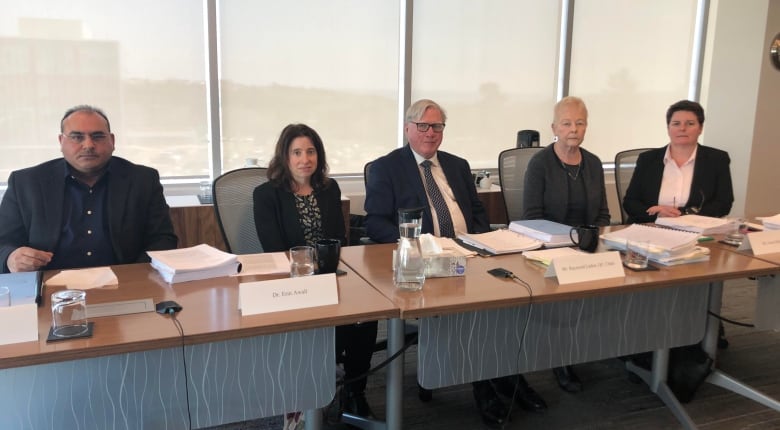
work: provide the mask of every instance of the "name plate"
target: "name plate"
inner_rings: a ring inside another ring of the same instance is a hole
[[[753,250],[753,255],[760,255],[774,253],[780,253],[780,230],[770,230],[768,231],[747,233],[744,238],[741,244],[737,249],[741,251],[746,250]]]
[[[33,341],[38,341],[38,306],[34,303],[27,303],[0,308],[0,327],[6,328],[0,331],[0,345]]]
[[[238,305],[243,316],[320,306],[338,304],[338,292],[336,274],[318,275],[243,283],[239,283],[239,296]]]
[[[545,277],[557,277],[559,284],[564,284],[590,281],[613,278],[623,278],[625,274],[619,252],[615,251],[601,253],[569,255],[557,257],[553,258],[545,274]]]

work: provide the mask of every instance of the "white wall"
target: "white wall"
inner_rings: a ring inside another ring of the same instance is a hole
[[[745,213],[750,216],[762,216],[780,213],[780,160],[780,71],[772,66],[768,53],[770,43],[780,31],[780,0],[771,0],[768,8],[767,24],[760,47],[761,59],[760,77],[757,97],[755,123],[752,142],[752,149],[747,184]]]
[[[754,130],[758,121],[766,121],[770,119],[757,116],[757,102],[761,86],[762,62],[766,56],[765,38],[769,0],[716,0],[711,3],[702,97],[702,103],[705,109],[706,117],[702,144],[728,151],[731,158],[731,168],[735,197],[731,215],[757,215],[757,209],[745,207],[752,158],[759,156],[754,141]],[[777,21],[772,25],[777,28]]]

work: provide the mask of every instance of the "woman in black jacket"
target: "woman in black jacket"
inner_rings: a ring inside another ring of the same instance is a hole
[[[276,145],[274,157],[270,162],[267,173],[269,181],[257,187],[253,194],[255,222],[258,236],[264,251],[269,252],[285,251],[294,246],[306,245],[313,246],[319,239],[338,239],[345,245],[345,225],[341,208],[341,193],[337,182],[327,176],[328,170],[323,143],[316,131],[304,124],[291,124],[284,128]],[[336,355],[343,360],[346,381],[353,379],[369,370],[377,333],[377,321],[336,327]],[[344,411],[370,418],[375,418],[365,398],[366,378],[347,383],[343,389]]]

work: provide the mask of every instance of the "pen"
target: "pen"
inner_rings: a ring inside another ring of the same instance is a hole
[[[673,199],[673,207],[676,208],[677,208],[676,201],[676,196],[674,196]]]
[[[699,243],[700,242],[704,242],[714,240],[713,237],[709,236],[702,236],[697,239]]]

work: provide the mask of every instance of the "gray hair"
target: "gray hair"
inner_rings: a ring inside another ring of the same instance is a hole
[[[447,115],[443,108],[435,102],[429,99],[422,99],[413,103],[407,110],[405,116],[405,122],[414,122],[419,121],[428,109],[432,108],[438,110],[441,114],[443,123],[446,123]]]
[[[586,106],[584,102],[581,98],[573,96],[568,96],[563,98],[557,102],[554,108],[554,116],[553,123],[555,123],[561,110],[566,106],[573,106],[580,107],[584,110],[586,119],[588,115],[588,111]]]
[[[110,122],[105,113],[99,108],[89,105],[78,105],[71,108],[66,111],[63,116],[61,120],[61,132],[64,132],[64,122],[68,117],[74,113],[79,112],[87,112],[99,115],[106,121],[109,133],[111,131]]]

